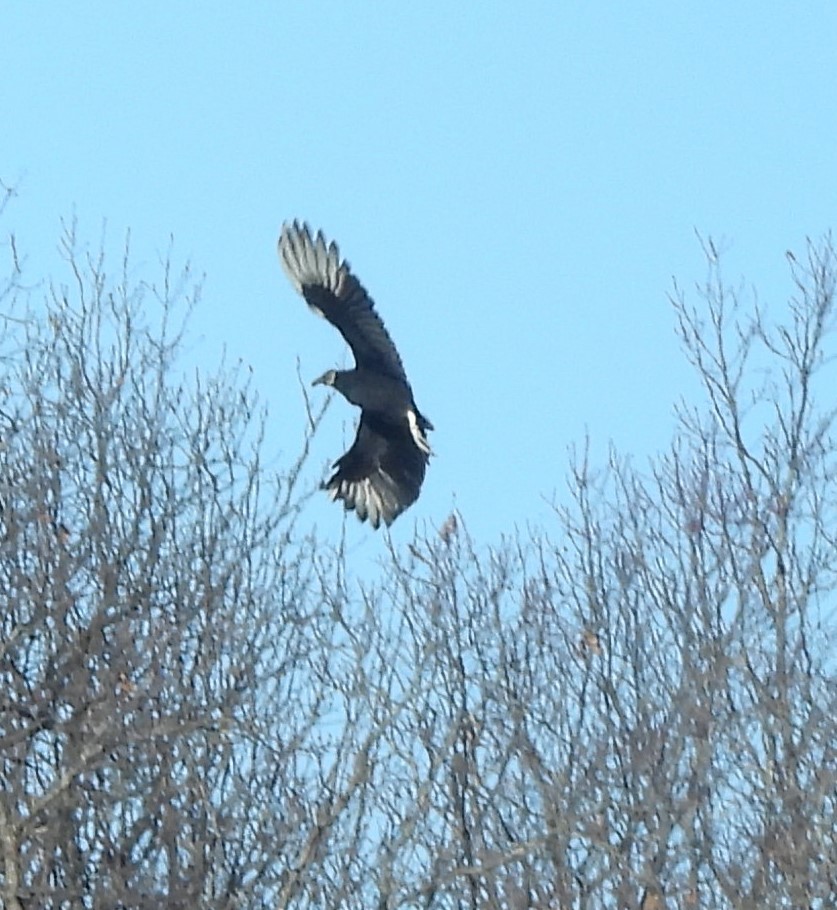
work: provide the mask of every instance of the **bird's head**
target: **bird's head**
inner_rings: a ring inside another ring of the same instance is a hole
[[[318,385],[320,384],[330,386],[336,386],[337,371],[333,369],[330,369],[313,381],[312,386]]]

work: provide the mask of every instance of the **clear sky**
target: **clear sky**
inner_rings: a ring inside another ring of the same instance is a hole
[[[455,506],[482,542],[528,523],[550,525],[549,499],[563,495],[568,448],[589,433],[600,456],[610,440],[639,463],[666,446],[674,430],[673,404],[682,393],[694,399],[697,385],[679,350],[667,297],[674,276],[688,287],[706,274],[695,231],[725,240],[729,279],[745,276],[779,314],[789,286],[783,253],[835,226],[837,193],[837,4],[758,2],[431,2],[98,3],[4,4],[0,104],[0,177],[20,190],[3,230],[13,228],[34,269],[53,269],[61,218],[77,214],[82,234],[95,244],[104,218],[115,241],[130,227],[140,268],[174,237],[174,252],[206,275],[204,296],[190,326],[198,358],[212,368],[222,348],[251,365],[272,417],[269,450],[288,460],[298,451],[304,420],[295,363],[310,380],[332,365],[350,365],[337,332],[310,314],[280,271],[274,246],[282,220],[300,216],[335,239],[372,295],[403,356],[419,406],[437,425],[423,498],[392,527],[396,539],[409,538],[415,520],[438,526]],[[355,413],[336,401],[316,444],[311,480],[351,437]],[[310,520],[325,538],[339,531],[341,510],[323,501],[312,505]],[[350,541],[368,553],[373,534],[351,518]]]

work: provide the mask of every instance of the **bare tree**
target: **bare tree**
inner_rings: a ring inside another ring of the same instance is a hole
[[[314,667],[299,666],[321,621],[297,597],[313,576],[303,539],[291,541],[302,495],[296,491],[300,462],[272,482],[260,456],[264,417],[240,367],[190,379],[177,377],[182,318],[198,297],[188,269],[177,272],[165,261],[157,283],[133,282],[127,255],[117,276],[106,273],[104,257],[84,254],[70,228],[61,241],[71,280],[51,290],[44,317],[30,313],[5,327],[8,356],[3,383],[0,465],[0,654],[1,892],[6,907],[87,906],[223,906],[252,905],[249,895],[276,854],[264,845],[293,821],[270,812],[264,796],[299,774],[282,760],[295,736],[303,746],[316,720],[322,685],[304,686]],[[281,731],[268,718],[268,680],[283,703]]]
[[[0,364],[0,895],[1,907],[414,908],[827,908],[837,906],[837,708],[835,686],[835,457],[830,363],[837,264],[828,239],[789,263],[794,289],[786,316],[773,320],[724,284],[714,247],[707,243],[708,278],[694,301],[677,289],[673,300],[683,347],[704,385],[705,402],[681,406],[671,450],[642,470],[616,453],[598,470],[580,450],[548,531],[516,533],[490,547],[474,542],[461,515],[383,555],[375,577],[357,578],[341,541],[333,548],[304,527],[306,438],[297,461],[274,472],[264,463],[264,416],[245,370],[222,368],[213,375],[182,375],[182,321],[198,294],[190,275],[165,262],[155,282],[132,281],[127,255],[115,277],[81,250],[71,229],[63,242],[70,280],[53,289],[46,304],[4,322]],[[18,292],[15,254],[6,300]],[[321,414],[309,414],[306,433],[315,433]]]

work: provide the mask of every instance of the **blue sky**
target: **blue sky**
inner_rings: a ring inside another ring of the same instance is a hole
[[[55,270],[60,218],[77,214],[82,234],[95,244],[104,218],[115,241],[130,227],[138,263],[152,264],[173,234],[175,252],[207,275],[202,302],[192,321],[193,354],[211,369],[223,348],[250,364],[272,417],[269,450],[289,462],[299,447],[304,420],[295,364],[311,379],[331,365],[349,365],[340,337],[296,298],[278,265],[274,246],[282,220],[300,216],[335,239],[373,296],[402,354],[420,407],[436,424],[435,451],[421,500],[392,527],[396,540],[410,537],[415,520],[433,528],[458,507],[477,538],[488,542],[517,526],[550,524],[549,500],[564,493],[568,448],[589,433],[600,458],[611,440],[639,463],[666,447],[674,429],[673,404],[681,394],[695,399],[698,386],[678,348],[668,296],[674,275],[687,288],[706,274],[695,231],[725,240],[729,280],[746,276],[778,316],[789,287],[783,252],[833,227],[837,201],[837,5],[830,3],[365,3],[315,1],[302,3],[7,4],[3,16],[3,79],[0,83],[0,178],[20,191],[3,229],[14,228],[34,270]],[[355,413],[336,401],[316,442],[311,481],[350,439]],[[323,501],[311,505],[310,520],[326,538],[339,532],[341,510]],[[351,518],[350,540],[356,548],[378,547],[370,531]]]

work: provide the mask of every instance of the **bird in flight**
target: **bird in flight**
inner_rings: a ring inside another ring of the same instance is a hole
[[[281,263],[289,279],[314,312],[331,322],[340,332],[354,354],[355,369],[327,371],[312,383],[332,386],[350,402],[362,409],[355,439],[350,449],[334,463],[335,472],[323,486],[333,500],[342,500],[346,510],[354,510],[361,521],[368,519],[374,528],[390,524],[418,498],[431,452],[426,433],[434,427],[418,409],[400,357],[369,295],[341,256],[335,242],[328,243],[320,230],[314,237],[306,224],[295,221],[283,224],[278,246]]]

